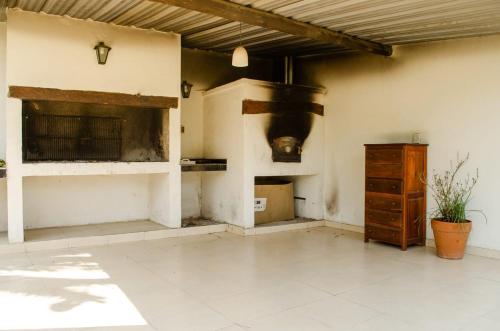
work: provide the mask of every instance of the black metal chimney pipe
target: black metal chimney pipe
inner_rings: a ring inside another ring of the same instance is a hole
[[[284,83],[287,84],[293,84],[294,68],[294,57],[289,55],[284,57]]]

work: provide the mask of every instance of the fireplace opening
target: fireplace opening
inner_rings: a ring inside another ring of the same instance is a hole
[[[23,100],[23,162],[66,162],[77,161],[100,162],[111,161],[120,162],[145,162],[168,161],[168,110],[153,108],[143,108],[108,105],[66,102],[42,101],[33,101]]]

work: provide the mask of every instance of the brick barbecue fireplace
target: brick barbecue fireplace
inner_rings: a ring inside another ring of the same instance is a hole
[[[92,191],[99,176],[128,176],[132,182],[137,181],[134,176],[146,178],[147,200],[144,205],[149,214],[146,218],[169,227],[180,227],[180,201],[176,192],[180,191],[180,164],[169,160],[179,159],[180,132],[172,132],[171,127],[180,127],[180,120],[177,97],[146,96],[115,93],[15,86],[10,86],[8,104],[9,111],[8,124],[9,150],[8,157],[9,169],[8,204],[17,208],[9,208],[9,237],[11,242],[23,241],[23,231],[26,226],[24,219],[23,191],[26,185],[34,186],[33,178],[39,178],[52,187],[52,191],[59,189],[67,190],[66,195],[70,196],[83,187],[69,187],[71,181],[63,180],[61,176],[79,176],[77,181]],[[29,228],[36,226],[36,213],[26,210],[31,217]],[[67,224],[98,222],[90,217],[80,221],[74,220]],[[57,206],[58,201],[43,197],[53,206]],[[87,185],[84,178],[90,178]]]

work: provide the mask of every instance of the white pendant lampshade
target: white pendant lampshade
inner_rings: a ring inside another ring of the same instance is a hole
[[[246,50],[243,46],[239,46],[234,50],[232,58],[232,65],[235,67],[248,67],[248,54]]]

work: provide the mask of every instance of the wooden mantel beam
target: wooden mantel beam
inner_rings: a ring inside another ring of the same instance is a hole
[[[313,40],[334,44],[345,48],[387,56],[392,55],[392,47],[390,46],[362,39],[340,32],[333,31],[328,29],[295,20],[269,12],[245,6],[226,0],[149,0],[156,2],[175,6],[208,14],[224,18],[231,20],[282,32],[292,35],[303,37]]]
[[[136,95],[121,93],[116,93],[92,91],[74,90],[64,90],[52,88],[29,87],[23,86],[9,86],[9,90],[8,97],[26,100],[40,100],[49,101],[72,102],[98,104],[107,105],[124,106],[144,108],[159,108],[163,109],[178,108],[178,97],[150,96]]]

